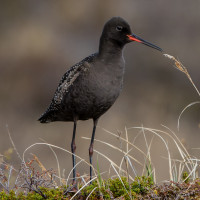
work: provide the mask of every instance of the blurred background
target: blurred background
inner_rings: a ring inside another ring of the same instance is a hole
[[[138,1],[128,0],[124,1],[116,0],[100,0],[70,1],[66,0],[54,1],[50,0],[44,1],[19,1],[1,1],[0,8],[0,153],[3,154],[12,146],[8,134],[7,125],[20,156],[26,148],[36,142],[42,142],[41,138],[47,142],[70,150],[73,124],[60,122],[45,124],[40,124],[37,120],[50,103],[60,79],[68,68],[88,55],[97,51],[101,33],[104,23],[113,16],[121,16],[129,22],[133,32],[144,39],[161,47],[166,53],[176,56],[187,68],[196,86],[200,89],[200,59],[199,55],[200,49],[200,1],[175,0],[153,0],[149,1],[143,0]],[[180,121],[180,131],[176,130],[178,117],[184,107],[193,102],[199,100],[199,96],[185,75],[173,67],[173,63],[159,52],[138,43],[131,43],[124,49],[124,55],[126,62],[126,71],[124,81],[124,88],[120,96],[114,105],[100,120],[95,139],[103,140],[120,147],[120,141],[107,133],[102,128],[114,133],[121,132],[121,136],[125,137],[125,127],[143,126],[165,130],[161,125],[162,124],[172,129],[183,142],[189,152],[195,156],[199,156],[199,151],[191,148],[200,147],[200,114],[200,105],[196,104],[188,109],[183,115]],[[156,168],[158,182],[169,178],[166,158],[167,154],[164,146],[160,139],[154,138],[152,148],[152,160]],[[91,137],[92,127],[92,121],[79,121],[76,140],[77,146],[77,154],[88,161],[88,154],[89,140],[82,140],[82,136]],[[30,153],[35,153],[46,168],[57,168],[55,158],[47,146],[36,146],[27,152],[26,156],[27,160],[31,157]],[[123,155],[102,144],[95,142],[95,149],[105,154],[119,164]],[[65,169],[66,176],[72,167],[71,160],[71,155],[56,150],[60,161],[61,170]],[[101,172],[108,170],[109,163],[99,156]],[[9,162],[16,167],[20,167],[20,161],[14,152]],[[146,149],[143,137],[138,137],[135,143],[145,151]],[[81,175],[89,172],[89,167],[80,164],[78,171]],[[128,131],[130,141],[132,141],[139,131],[135,130]],[[173,159],[178,157],[172,146],[171,151]],[[96,166],[97,154],[94,154],[94,165]],[[153,134],[147,133],[147,138],[151,138]],[[137,157],[137,152],[133,150],[133,155]],[[139,173],[141,169],[134,163],[136,167]],[[140,162],[144,161],[144,157],[140,157]]]

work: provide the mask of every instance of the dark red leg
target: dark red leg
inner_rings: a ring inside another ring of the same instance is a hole
[[[98,120],[99,119],[93,119],[94,121],[93,132],[92,133],[91,142],[89,148],[89,156],[90,164],[92,165],[93,148],[94,140],[95,135],[96,127]],[[92,178],[92,166],[90,166],[90,181]]]
[[[73,169],[73,184],[77,183],[76,182],[76,168],[75,167],[76,163],[76,159],[74,154],[75,154],[76,147],[75,142],[76,127],[77,122],[75,119],[74,124],[73,133],[71,145],[71,151],[73,154],[72,155]]]

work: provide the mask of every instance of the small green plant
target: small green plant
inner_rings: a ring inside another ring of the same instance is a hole
[[[149,161],[148,165],[147,163],[146,166],[146,176],[150,178],[152,182],[154,182],[153,171],[151,162]]]
[[[188,172],[183,172],[182,177],[182,178],[185,183],[189,183],[189,181],[190,181]]]

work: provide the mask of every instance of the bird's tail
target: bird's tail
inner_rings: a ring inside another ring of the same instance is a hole
[[[43,113],[39,119],[37,120],[41,122],[39,123],[48,123],[54,121],[53,119],[53,115],[54,115],[53,111],[48,111],[44,113]]]

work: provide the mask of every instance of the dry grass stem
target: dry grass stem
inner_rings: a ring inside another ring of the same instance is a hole
[[[96,176],[93,178],[80,188],[71,198],[71,200],[75,198],[78,193],[80,193],[80,191],[84,189],[87,185],[90,185],[88,184],[97,178]]]
[[[81,160],[78,162],[77,162],[75,166],[71,169],[69,173],[66,181],[66,185],[68,185],[68,183],[70,176],[72,173],[74,169],[75,168],[83,161]]]
[[[196,104],[199,104],[200,102],[200,101],[195,101],[197,102],[193,102],[186,106],[181,112],[178,118],[177,127],[177,128],[179,132],[180,124],[180,120],[182,115],[186,109]]]
[[[96,186],[90,193],[87,197],[86,200],[88,200],[91,195],[97,188]]]
[[[10,132],[8,128],[8,125],[6,125],[7,132],[9,136],[9,138],[16,153],[19,159],[22,161],[22,159],[18,151],[17,150],[15,145],[12,139]]]
[[[61,181],[64,180],[62,179],[61,174],[60,166],[57,154],[56,153],[50,145],[49,147],[50,149],[54,155],[56,160],[58,171],[58,177],[61,177],[59,178],[60,182],[60,186],[62,182],[63,184],[65,183]],[[44,140],[45,139],[40,138],[43,142],[48,142]],[[62,177],[64,178],[64,176]]]
[[[32,156],[33,154],[34,159],[37,163],[41,169],[43,173],[44,172],[48,170],[44,167],[44,166],[40,161],[36,155],[31,153]]]
[[[93,151],[97,153],[100,155],[104,158],[106,159],[111,163],[112,167],[114,166],[119,169],[121,168],[114,162],[112,160],[102,153],[96,150]],[[130,176],[130,175],[129,173],[129,177],[133,182],[134,178]],[[127,172],[125,170],[121,169],[122,171],[123,172],[125,173],[123,174],[127,174]]]
[[[143,164],[136,159],[127,153],[131,152],[130,151],[126,153],[127,152],[122,151],[120,148],[113,145],[109,143],[96,139],[93,139],[97,142],[99,142],[104,144],[110,147],[123,153],[125,157],[126,156],[128,155],[129,157],[140,165],[143,166]],[[83,137],[81,138],[90,140],[92,138]]]
[[[125,139],[121,137],[120,139],[127,143],[131,146],[133,147],[143,155],[148,158],[146,154],[144,153],[146,152],[144,152],[139,148],[135,145],[129,141],[128,141]],[[113,136],[117,138],[120,137],[118,135],[111,132],[103,128],[101,129]],[[131,128],[127,128],[127,130],[129,129]]]
[[[177,69],[185,74],[188,78],[197,92],[200,97],[200,93],[193,81],[191,77],[186,68],[187,67],[184,67],[182,63],[175,58],[175,57],[168,54],[163,54],[164,56],[174,61],[175,65]]]

